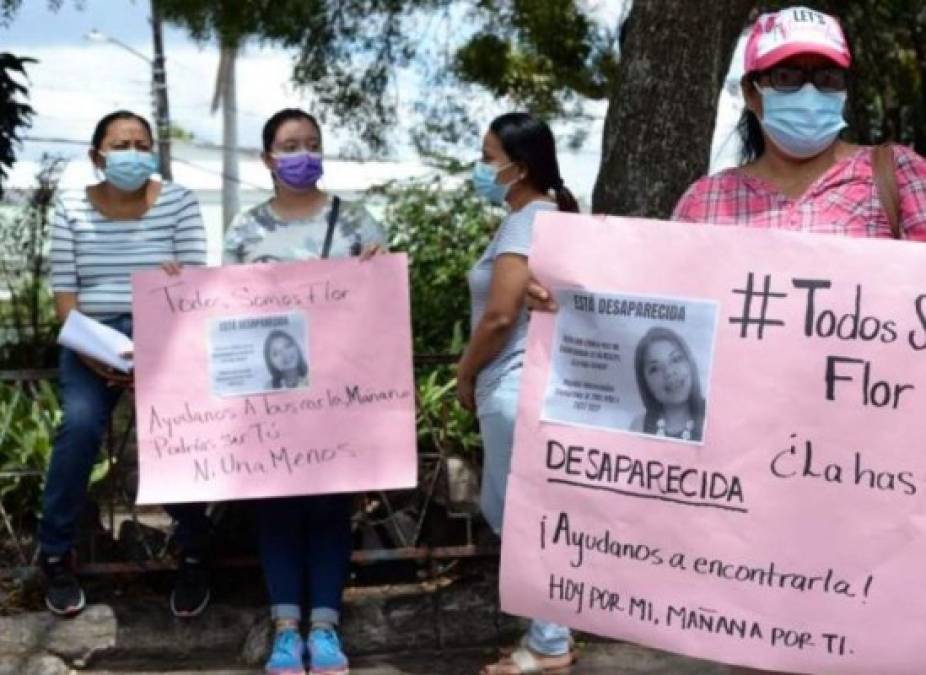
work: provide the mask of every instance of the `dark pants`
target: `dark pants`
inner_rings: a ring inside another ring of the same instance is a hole
[[[350,526],[352,495],[346,494],[262,499],[254,502],[259,535],[260,553],[274,618],[300,620],[303,601],[311,607],[311,620],[337,623],[341,605],[342,593],[348,577],[352,544]]]
[[[76,523],[84,506],[90,474],[100,450],[108,421],[121,393],[119,388],[110,386],[83,363],[75,352],[62,347],[59,360],[60,398],[63,410],[63,418],[56,435],[43,495],[43,509],[39,535],[42,552],[47,555],[63,555],[72,548],[75,538]],[[175,537],[182,549],[189,554],[202,554],[212,525],[205,513],[206,504],[180,504],[164,507],[177,522]],[[124,315],[105,322],[110,326],[131,336],[131,316]]]

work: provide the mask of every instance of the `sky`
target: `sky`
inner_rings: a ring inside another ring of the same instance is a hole
[[[26,0],[16,19],[6,28],[0,28],[1,49],[23,56],[32,56],[40,62],[29,67],[30,103],[38,111],[29,136],[88,140],[96,120],[110,110],[123,106],[151,117],[150,64],[115,44],[90,41],[85,37],[93,28],[151,57],[152,50],[147,1],[127,0],[84,0],[83,12],[70,0],[57,12],[49,11],[44,0]],[[211,114],[210,107],[219,55],[216,45],[194,43],[183,30],[166,25],[164,32],[167,75],[172,122],[193,133],[200,141],[221,142],[221,113]],[[282,50],[248,45],[237,67],[239,126],[239,140],[242,146],[257,146],[262,122],[276,110],[287,105],[310,105],[311,101],[288,85],[292,57]]]

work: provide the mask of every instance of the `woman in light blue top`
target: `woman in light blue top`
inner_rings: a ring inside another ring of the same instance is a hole
[[[473,180],[476,191],[493,203],[507,206],[510,210],[489,245],[469,273],[472,321],[470,342],[458,365],[458,397],[463,406],[477,413],[484,446],[484,462],[481,504],[486,520],[500,534],[505,493],[511,458],[516,408],[526,340],[528,314],[523,302],[529,275],[527,259],[535,214],[542,211],[579,212],[577,203],[560,176],[553,135],[546,123],[526,113],[508,113],[493,120],[483,140],[482,158],[474,167]],[[482,670],[487,675],[511,675],[552,672],[565,668],[573,661],[569,628],[535,618],[521,645],[510,655]]]

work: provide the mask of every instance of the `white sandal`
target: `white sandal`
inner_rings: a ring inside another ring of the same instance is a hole
[[[519,647],[505,658],[516,668],[519,675],[528,675],[532,674],[551,675],[561,673],[568,673],[574,661],[574,657],[571,652],[563,655],[548,656],[540,655],[524,647]],[[545,666],[542,660],[565,657],[569,660],[564,664],[553,666]],[[503,660],[486,667],[494,672],[509,665],[502,663]]]
[[[509,656],[514,651],[519,648],[530,649],[529,644],[529,636],[526,632],[513,647],[506,647],[501,649],[502,656]],[[569,648],[569,653],[572,657],[574,662],[576,659],[575,653],[576,651],[576,642],[574,636],[570,635],[568,644]]]

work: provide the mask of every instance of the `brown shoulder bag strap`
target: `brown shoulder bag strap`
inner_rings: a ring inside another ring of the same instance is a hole
[[[872,148],[872,161],[874,178],[882,206],[890,224],[892,237],[896,239],[903,239],[900,220],[900,199],[899,190],[896,178],[896,169],[893,148],[889,142]]]

